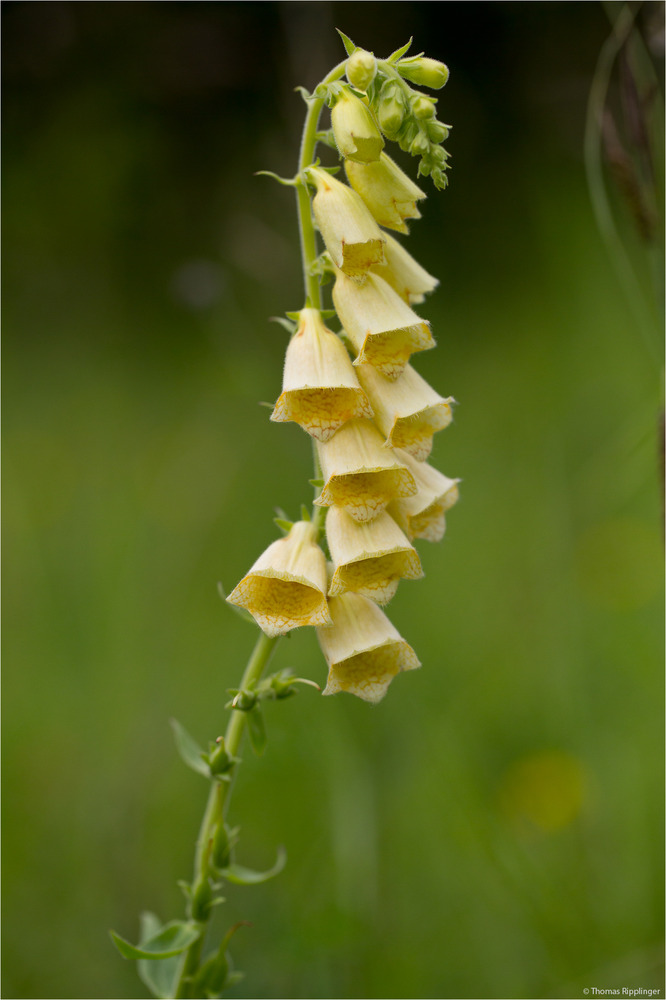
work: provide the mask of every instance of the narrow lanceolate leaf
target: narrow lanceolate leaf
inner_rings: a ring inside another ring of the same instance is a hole
[[[185,764],[193,770],[207,778],[210,778],[210,770],[208,765],[203,758],[204,751],[182,725],[177,720],[172,718],[170,721],[174,734],[178,751]]]
[[[221,871],[222,876],[230,882],[242,885],[250,885],[263,883],[276,876],[284,869],[287,858],[286,852],[282,846],[278,850],[276,863],[272,868],[263,872],[256,871],[234,863]]]
[[[144,942],[139,946],[134,946],[112,931],[110,933],[113,941],[123,957],[130,959],[149,959],[153,960],[167,958],[181,954],[186,949],[201,935],[201,929],[197,924],[178,921],[173,921],[162,928],[158,934]]]

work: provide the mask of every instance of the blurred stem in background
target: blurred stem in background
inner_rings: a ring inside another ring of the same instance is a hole
[[[605,8],[612,25],[612,31],[600,52],[589,96],[584,143],[586,169],[591,199],[597,223],[635,319],[646,349],[655,362],[661,363],[660,339],[663,322],[664,267],[663,242],[663,211],[659,204],[657,152],[663,148],[663,110],[655,68],[636,24],[636,18],[642,5],[624,5],[616,16],[617,5],[606,3]],[[612,176],[625,202],[646,251],[652,295],[648,297],[616,223],[604,176],[603,161],[604,152]],[[613,113],[608,106],[612,73],[620,60],[620,87],[626,138],[624,144]]]

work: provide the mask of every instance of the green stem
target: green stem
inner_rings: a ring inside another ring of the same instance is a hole
[[[213,781],[197,842],[194,870],[193,889],[203,880],[209,878],[209,861],[211,844],[228,808],[233,785],[232,781]],[[269,637],[261,632],[245,669],[240,686],[243,691],[260,679],[270,659],[279,637]],[[200,920],[201,934],[186,952],[175,994],[177,1000],[188,997],[192,980],[199,967],[208,918]],[[224,740],[225,748],[231,757],[235,757],[239,750],[247,719],[247,712],[233,710],[227,728]],[[234,776],[235,766],[229,776]]]
[[[312,267],[317,257],[316,240],[311,211],[310,197],[307,185],[302,177],[302,171],[313,163],[317,141],[316,137],[321,113],[324,103],[324,98],[310,99],[303,129],[298,169],[297,200],[303,272],[306,300],[314,308],[321,309],[321,295],[318,277],[312,274]],[[320,84],[325,85],[338,79],[345,73],[346,59],[335,67]]]

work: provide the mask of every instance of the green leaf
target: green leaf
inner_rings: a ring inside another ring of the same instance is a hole
[[[110,932],[113,941],[123,957],[130,959],[163,959],[179,955],[189,947],[201,935],[201,928],[197,924],[174,921],[161,928],[159,933],[149,938],[138,947],[131,944],[111,930]]]
[[[263,883],[276,876],[284,869],[287,859],[286,850],[282,847],[278,847],[277,858],[275,865],[269,870],[262,872],[255,871],[240,865],[233,864],[222,870],[221,875],[230,882],[241,885],[251,885]]]
[[[166,1000],[174,996],[176,986],[179,974],[182,957],[178,955],[163,959],[159,961],[140,959],[137,964],[137,969],[139,976],[147,988],[160,1000]]]
[[[168,1000],[174,993],[182,959],[180,956],[173,956],[159,961],[142,959],[137,962],[137,970],[140,977],[152,994],[162,1000]],[[143,912],[141,918],[140,945],[159,934],[161,927],[161,922],[157,916],[150,912]]]
[[[353,54],[357,47],[346,34],[344,34],[341,30],[336,28],[336,30],[341,38],[348,56],[350,56]]]
[[[262,712],[257,704],[253,709],[248,712],[248,728],[250,740],[252,748],[256,755],[261,756],[265,749],[267,742],[266,730]]]
[[[405,45],[400,48],[396,50],[390,55],[386,61],[391,63],[395,62],[403,56],[408,51],[411,46],[413,39],[411,36],[409,40]]]
[[[174,734],[178,751],[184,763],[193,770],[207,778],[210,778],[210,770],[208,765],[203,758],[204,754],[203,750],[180,723],[173,717],[170,721]]]
[[[141,979],[153,995],[163,1000],[172,996],[175,991],[176,981],[182,959],[178,955],[158,961],[142,959],[138,961],[137,970]],[[140,946],[145,942],[158,935],[161,929],[161,922],[157,916],[150,912],[143,912],[141,916]]]

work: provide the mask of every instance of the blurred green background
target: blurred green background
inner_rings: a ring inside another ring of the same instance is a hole
[[[622,239],[642,281],[643,300],[626,297],[593,217],[583,161],[584,109],[610,19],[597,3],[17,3],[4,4],[4,912],[4,997],[134,998],[146,995],[133,967],[114,952],[107,929],[135,940],[143,908],[169,920],[183,913],[178,878],[187,878],[206,788],[177,758],[167,720],[176,716],[203,744],[224,730],[226,690],[237,683],[255,634],[219,601],[217,581],[230,590],[274,535],[274,506],[294,516],[310,496],[310,446],[297,426],[272,424],[258,403],[278,396],[286,334],[267,319],[303,305],[293,193],[254,172],[294,173],[303,110],[295,85],[312,87],[343,54],[334,27],[383,56],[407,40],[450,65],[451,80],[440,96],[440,118],[452,124],[450,189],[429,198],[407,245],[442,285],[420,311],[431,321],[439,349],[419,357],[416,368],[440,391],[460,400],[454,425],[435,441],[433,464],[464,482],[441,545],[419,544],[427,579],[400,587],[388,613],[423,661],[423,670],[397,678],[378,708],[344,695],[322,701],[312,690],[268,709],[269,748],[260,761],[247,748],[230,815],[243,828],[238,861],[256,867],[270,866],[278,843],[290,854],[286,872],[265,887],[231,888],[221,921],[250,920],[231,949],[246,978],[232,993],[239,998],[470,998],[579,997],[584,988],[662,988],[662,538],[659,454],[660,334],[642,249],[621,199],[610,194]],[[326,668],[310,630],[281,642],[274,664],[323,682]],[[638,19],[660,74],[662,4],[645,3]]]

